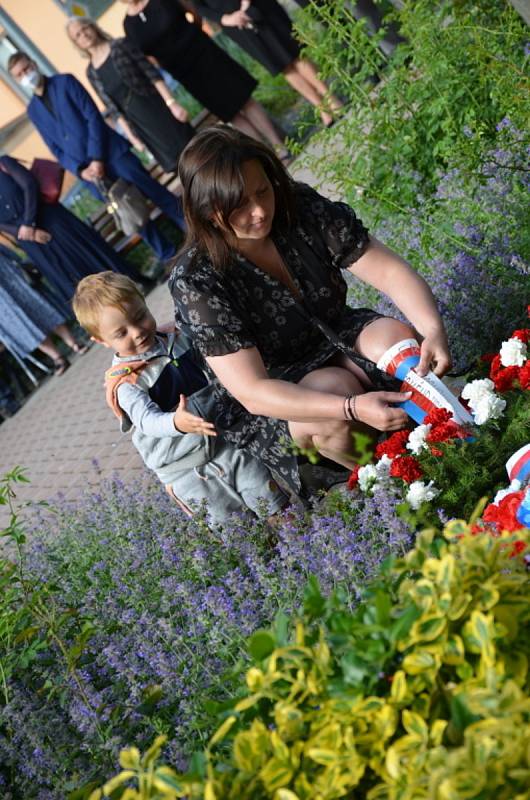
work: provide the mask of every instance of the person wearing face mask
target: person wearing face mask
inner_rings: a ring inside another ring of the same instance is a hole
[[[74,76],[67,74],[58,74],[51,77],[44,76],[27,54],[19,51],[10,56],[7,69],[15,80],[32,91],[33,96],[28,106],[28,115],[54,156],[68,170],[86,182],[91,192],[100,200],[104,200],[97,187],[97,182],[106,178],[112,182],[120,178],[134,185],[169,217],[180,228],[185,229],[180,200],[151,177],[136,156],[131,152],[129,143],[107,125],[89,94]],[[166,261],[174,256],[176,249],[158,230],[154,222],[150,221],[139,233],[162,261]]]

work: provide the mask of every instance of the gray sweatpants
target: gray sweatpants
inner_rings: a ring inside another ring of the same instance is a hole
[[[242,450],[223,443],[217,448],[213,459],[204,465],[184,471],[171,485],[176,500],[186,513],[193,515],[202,501],[206,501],[209,515],[213,523],[225,522],[231,514],[249,509],[257,514],[264,506],[270,514],[276,513],[287,504],[287,497],[272,478],[268,470],[259,461]]]

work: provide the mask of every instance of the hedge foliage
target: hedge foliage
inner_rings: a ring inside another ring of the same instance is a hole
[[[152,751],[142,758],[134,748],[122,754],[122,773],[91,794],[91,800],[108,796],[141,799],[192,797],[208,800],[330,800],[345,797],[373,800],[528,800],[530,775],[530,708],[529,689],[530,624],[529,579],[524,555],[513,551],[514,536],[506,533],[495,537],[459,520],[448,523],[441,536],[434,528],[422,531],[413,550],[386,570],[368,589],[365,600],[351,613],[337,594],[326,600],[314,581],[308,585],[303,616],[296,620],[292,637],[277,629],[258,631],[249,639],[253,664],[246,674],[246,683],[207,747],[205,767],[180,778],[168,768],[157,767],[155,757],[163,742],[157,740]],[[529,530],[517,533],[529,552]]]

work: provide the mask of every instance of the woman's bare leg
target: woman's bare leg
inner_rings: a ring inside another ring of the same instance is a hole
[[[49,336],[48,336],[38,345],[38,349],[39,349],[55,361],[62,359],[63,357]]]
[[[324,125],[329,125],[333,120],[332,114],[321,107],[326,106],[333,110],[337,110],[341,105],[340,101],[334,96],[329,94],[329,91],[326,85],[318,76],[316,69],[312,63],[303,59],[297,59],[288,66],[283,72],[284,75],[289,84],[316,108],[320,109],[320,115]]]
[[[270,119],[261,105],[251,98],[247,102],[243,108],[233,117],[231,121],[233,125],[246,134],[251,136],[259,141],[264,139],[277,148],[281,149],[285,149],[284,143],[276,131]]]
[[[298,72],[302,75],[309,84],[314,87],[332,111],[336,111],[344,105],[339,98],[329,92],[327,85],[319,78],[317,70],[314,64],[310,61],[306,59],[298,59],[296,63]]]
[[[287,81],[296,91],[316,108],[319,109],[322,104],[322,96],[316,90],[297,70],[295,66],[296,62],[294,62],[286,68],[283,73]],[[320,115],[323,123],[328,126],[331,123],[333,118],[328,112],[320,111]]]
[[[72,334],[68,328],[65,324],[61,324],[56,327],[53,332],[61,338],[72,350],[76,350],[78,346],[76,341]]]
[[[279,135],[274,125],[263,107],[254,99],[250,98],[241,111],[246,117],[262,137],[264,136],[269,143],[278,148],[285,148],[285,144]]]
[[[412,327],[398,320],[388,317],[380,318],[369,324],[361,331],[355,343],[355,348],[360,354],[376,363],[388,349],[398,342],[404,339],[413,338],[418,339],[418,334]]]
[[[353,469],[356,463],[355,457],[356,453],[355,442],[353,435],[355,431],[367,433],[372,430],[361,423],[356,423],[346,420],[318,420],[311,422],[289,422],[289,431],[296,444],[303,449],[315,449],[322,455],[349,469]],[[337,367],[324,367],[310,373],[301,380],[299,384],[318,391],[324,391],[342,396],[356,395],[364,392],[364,388],[356,376],[344,369]]]

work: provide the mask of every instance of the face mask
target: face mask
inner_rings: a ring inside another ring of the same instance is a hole
[[[32,69],[31,71],[27,72],[22,76],[20,81],[20,85],[26,89],[33,91],[39,86],[41,78],[40,72],[36,69]]]

